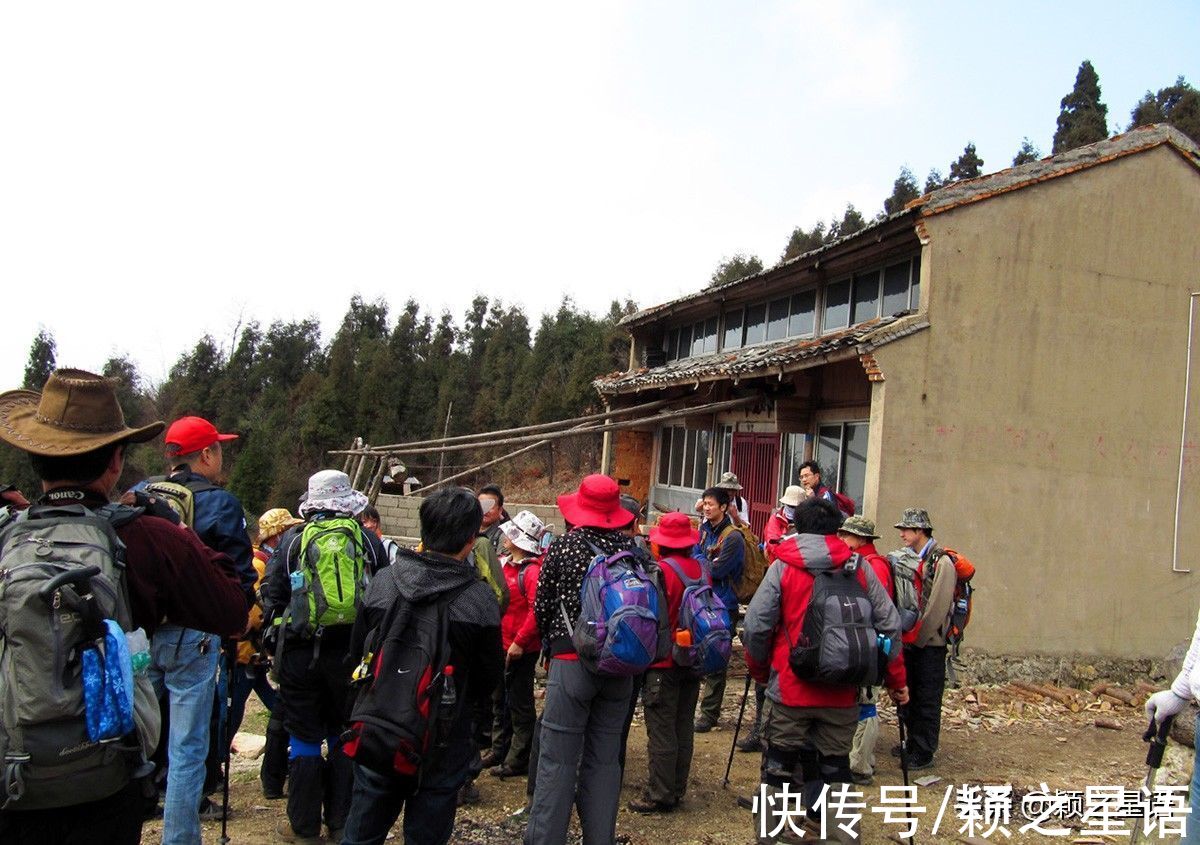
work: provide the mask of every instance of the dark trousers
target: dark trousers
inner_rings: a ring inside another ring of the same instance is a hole
[[[647,672],[642,693],[645,722],[648,740],[649,776],[646,796],[651,800],[664,804],[676,804],[682,799],[686,791],[693,753],[693,715],[699,692],[700,680],[688,670],[678,667],[667,669],[653,669]]]
[[[100,800],[66,807],[22,812],[14,811],[0,812],[0,842],[8,845],[136,845],[140,842],[147,801],[143,789],[146,781],[139,779],[133,781],[114,795]]]
[[[704,686],[703,697],[700,703],[700,713],[703,718],[715,724],[719,721],[725,692],[728,671],[726,667],[717,672],[704,677]],[[739,617],[738,608],[730,609],[731,633],[735,638]]]
[[[285,725],[291,741],[287,814],[294,833],[303,836],[316,836],[320,831],[323,807],[327,826],[333,831],[344,827],[349,806],[353,780],[353,762],[342,753],[339,737],[345,727],[350,701],[349,671],[345,659],[345,647],[337,648],[325,643],[315,658],[312,643],[288,641],[279,670],[282,696],[286,702]],[[323,740],[328,742],[328,760],[321,759],[320,746]]]
[[[500,701],[494,700],[496,715],[494,722],[492,751],[504,764],[518,771],[525,770],[529,764],[536,713],[534,701],[534,680],[538,653],[524,655],[510,662],[505,670]]]
[[[632,677],[632,686],[629,703],[622,730],[619,763],[621,768],[622,784],[624,776],[628,739],[633,719],[646,677],[645,673]]]
[[[903,650],[910,695],[910,701],[907,707],[907,722],[909,754],[916,759],[925,759],[933,756],[938,751],[942,700],[945,683],[947,650],[945,646],[916,647],[908,646]]]
[[[457,793],[466,781],[468,764],[474,749],[464,730],[460,738],[452,742],[444,757],[431,766],[421,779],[419,789],[415,780],[410,778],[389,778],[358,765],[354,766],[353,798],[342,841],[343,845],[381,845],[400,814],[404,811],[403,834],[404,845],[443,845],[449,840],[454,828]]]

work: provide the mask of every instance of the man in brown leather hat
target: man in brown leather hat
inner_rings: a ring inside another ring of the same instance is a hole
[[[64,573],[76,572],[81,583],[96,585],[98,576],[115,582],[117,617],[125,616],[113,637],[140,627],[151,637],[164,623],[182,625],[233,637],[244,629],[248,608],[228,557],[205,547],[194,534],[138,508],[112,505],[109,497],[123,469],[127,445],[152,440],[164,427],[160,421],[139,428],[127,427],[111,381],[81,370],[56,370],[41,393],[20,389],[0,394],[0,440],[27,453],[41,484],[41,494],[27,511],[0,531],[0,568],[23,552],[17,539],[43,538],[44,558],[52,567],[60,556]],[[132,845],[140,841],[144,804],[141,752],[158,742],[157,707],[149,717],[139,709],[134,729],[103,746],[91,739],[79,672],[54,701],[27,701],[32,710],[47,710],[45,720],[27,713],[20,726],[0,724],[6,748],[5,790],[10,799],[0,813],[0,841],[6,843],[81,842]],[[115,565],[116,550],[97,546],[94,558],[101,566],[81,567],[53,542],[62,526],[103,526],[105,521],[125,548],[124,570]],[[17,694],[15,651],[7,640],[0,645],[0,697]],[[0,613],[11,622],[17,613],[29,617],[29,610],[16,606],[16,589],[0,594]],[[35,750],[34,736],[55,738],[53,746]],[[69,644],[80,655],[93,645],[87,641]],[[71,582],[51,585],[57,597]],[[8,628],[12,646],[21,647],[13,628]],[[74,702],[71,713],[62,713],[63,702]],[[0,722],[10,710],[7,705],[0,708]],[[120,573],[110,580],[103,572]],[[45,658],[48,673],[53,657]]]

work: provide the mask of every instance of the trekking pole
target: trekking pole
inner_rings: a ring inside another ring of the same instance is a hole
[[[1152,717],[1147,729],[1143,735],[1143,741],[1149,743],[1146,760],[1147,768],[1147,774],[1143,786],[1143,791],[1148,800],[1152,796],[1158,771],[1162,763],[1167,744],[1167,738],[1175,716],[1166,717],[1156,728],[1156,720]],[[1141,837],[1145,824],[1135,824],[1130,841],[1130,845],[1137,845]]]
[[[909,778],[906,719],[907,715],[907,705],[897,705],[896,709],[899,735],[900,753],[899,759],[906,793],[909,786]],[[905,807],[905,819],[906,825],[911,817],[908,804],[906,800]],[[909,839],[909,843],[916,843],[915,835]]]
[[[743,721],[749,693],[752,681],[751,675],[747,672],[743,695],[732,741],[722,786],[723,789],[728,787],[732,763],[736,748],[736,744]]]
[[[226,649],[227,673],[227,687],[224,699],[225,708],[224,731],[223,737],[225,746],[222,808],[220,845],[227,845],[230,841],[227,831],[227,823],[229,812],[229,784],[231,761],[232,736],[230,736],[232,725],[232,703],[234,692],[234,673],[237,667],[236,646],[232,649]]]

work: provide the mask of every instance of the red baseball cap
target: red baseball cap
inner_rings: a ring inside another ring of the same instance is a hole
[[[238,439],[238,434],[221,434],[212,423],[202,418],[188,415],[177,420],[169,426],[164,437],[164,443],[177,448],[179,454],[186,455],[197,452],[215,443]]]

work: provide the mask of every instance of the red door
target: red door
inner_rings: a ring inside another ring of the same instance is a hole
[[[750,504],[750,519],[751,527],[756,536],[761,538],[767,521],[776,504],[781,440],[779,433],[734,433],[732,443],[731,471],[735,473],[743,486],[742,495]]]

